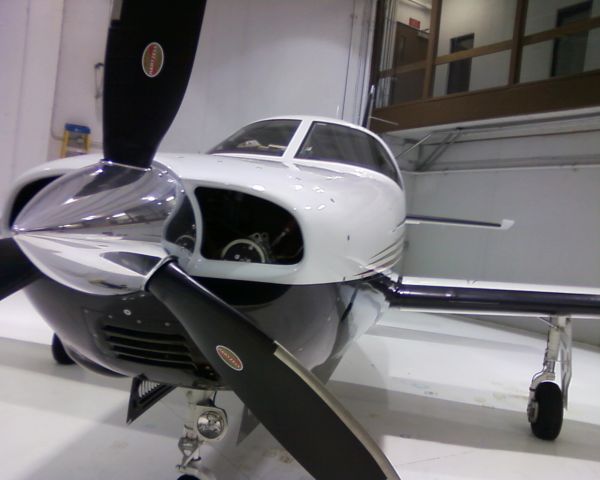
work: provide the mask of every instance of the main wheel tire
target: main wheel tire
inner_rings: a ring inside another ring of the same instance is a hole
[[[563,398],[561,390],[559,386],[552,382],[542,382],[536,388],[534,400],[537,404],[537,414],[535,419],[530,423],[532,431],[537,438],[551,441],[556,439],[561,431],[563,420]]]
[[[63,365],[71,365],[75,363],[68,354],[65,349],[59,337],[55,334],[53,334],[52,343],[52,355],[54,359],[58,364]]]
[[[194,476],[185,474],[179,477],[178,480],[198,480],[198,478]]]

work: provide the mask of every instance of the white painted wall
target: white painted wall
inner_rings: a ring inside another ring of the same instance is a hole
[[[587,167],[521,169],[489,171],[461,171],[418,174],[408,173],[404,175],[407,186],[409,212],[424,214],[487,220],[513,219],[517,223],[509,231],[494,231],[453,227],[419,225],[409,227],[407,254],[401,271],[404,275],[591,287],[600,288],[600,165]],[[597,320],[576,319],[574,323],[574,340],[600,346],[600,327]],[[533,331],[546,332],[545,325],[530,318],[485,316],[482,320]]]
[[[0,164],[3,173],[0,177],[0,202],[7,193],[13,178],[28,168],[46,160],[57,69],[62,22],[63,0],[0,0],[0,63],[2,67],[0,78],[0,149],[2,153]]]
[[[0,155],[0,203],[8,192],[13,178],[27,169],[46,160],[59,52],[63,6],[63,0],[0,0],[0,63],[2,70],[0,77]],[[49,343],[51,336],[50,330],[33,310],[23,294],[19,293],[3,301],[0,306],[0,336]]]
[[[442,172],[406,175],[414,177],[410,183],[409,211],[414,213],[486,220],[514,219],[517,224],[509,231],[493,231],[452,227],[428,226],[416,226],[409,228],[409,246],[403,272],[408,275],[514,282],[600,287],[600,166],[582,167],[515,169],[510,170]]]
[[[65,6],[58,75],[53,109],[52,128],[52,137],[48,154],[49,159],[58,158],[65,123],[88,125],[92,129],[91,137],[97,150],[101,146],[102,120],[102,99],[95,98],[97,80],[101,83],[102,69],[98,73],[98,80],[94,65],[104,62],[104,53],[111,12],[112,0],[64,0]]]
[[[268,116],[284,114],[318,114],[358,121],[362,110],[369,54],[368,47],[372,30],[373,1],[367,0],[307,0],[300,2],[292,0],[209,0],[191,80],[180,112],[161,146],[161,150],[197,152],[206,150],[246,123]],[[97,141],[101,139],[101,107],[94,97],[94,65],[103,60],[111,0],[65,0],[66,8],[60,66],[53,124],[54,134],[60,135],[66,122],[82,123],[92,127],[92,137]],[[54,142],[55,155],[59,147],[58,142]]]
[[[360,104],[354,99],[362,94],[364,72],[356,64],[361,62],[360,55],[365,53],[361,46],[368,41],[369,22],[371,17],[371,3],[367,0],[308,0],[300,2],[292,0],[226,0],[217,2],[209,1],[199,49],[190,85],[180,112],[163,145],[165,150],[203,151],[217,143],[224,137],[247,123],[263,117],[292,113],[322,115],[354,120],[359,120]]]

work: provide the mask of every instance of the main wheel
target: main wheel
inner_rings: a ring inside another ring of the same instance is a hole
[[[194,476],[185,474],[179,477],[178,480],[198,480],[198,478]]]
[[[552,382],[542,382],[536,387],[534,399],[535,405],[534,418],[530,419],[531,429],[535,436],[544,440],[555,440],[558,436],[561,430],[563,421],[563,398],[561,390],[559,386]]]
[[[59,337],[55,334],[53,334],[52,343],[52,355],[54,359],[58,364],[63,365],[70,365],[75,363],[67,353]]]

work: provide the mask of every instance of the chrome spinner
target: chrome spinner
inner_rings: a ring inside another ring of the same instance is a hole
[[[181,255],[182,248],[166,240],[165,233],[170,221],[181,206],[185,197],[182,185],[177,177],[165,168],[155,165],[150,169],[133,168],[103,161],[57,179],[37,194],[18,215],[12,227],[15,240],[31,261],[47,276],[71,288],[88,293],[102,295],[122,294],[142,290],[149,276],[172,254]]]

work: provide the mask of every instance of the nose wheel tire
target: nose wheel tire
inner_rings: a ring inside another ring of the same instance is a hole
[[[71,365],[75,363],[68,354],[65,349],[59,337],[55,334],[53,334],[51,350],[52,350],[52,355],[54,359],[58,364],[63,365]]]
[[[560,433],[563,421],[563,396],[560,387],[556,384],[552,382],[542,382],[537,387],[535,391],[533,407],[530,423],[533,434],[537,437],[544,440],[555,440]]]

